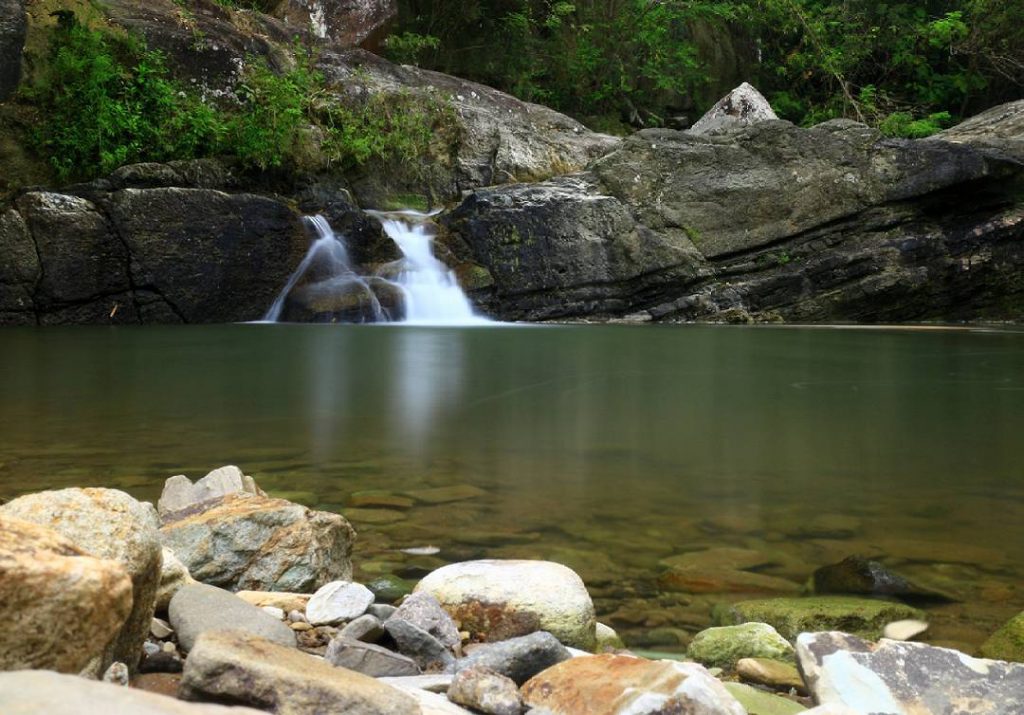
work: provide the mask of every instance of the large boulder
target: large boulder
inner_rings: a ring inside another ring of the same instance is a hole
[[[228,629],[244,632],[287,647],[295,647],[297,643],[295,633],[279,619],[259,608],[244,601],[228,591],[204,584],[194,584],[181,588],[170,601],[169,618],[181,645],[187,651],[191,650],[199,637],[209,631]]]
[[[676,712],[697,715],[745,715],[746,711],[702,665],[672,661],[655,661],[629,656],[605,654],[570,659],[542,672],[527,682],[521,689],[525,703],[533,708],[545,708],[555,715],[656,715]]]
[[[481,560],[452,564],[433,571],[421,580],[414,590],[431,594],[471,638],[498,641],[542,630],[549,632],[567,645],[588,650],[594,646],[596,622],[593,603],[580,577],[569,568],[552,562],[519,560]]]
[[[266,715],[261,711],[248,708],[183,702],[177,699],[136,689],[43,670],[24,670],[10,673],[0,673],[0,711],[8,715],[110,715],[114,713],[130,713],[134,715]]]
[[[330,581],[351,579],[352,569],[350,557],[356,533],[344,518],[336,514],[313,510],[287,501],[243,493],[236,493],[204,504],[208,507],[196,513],[178,512],[181,517],[165,523],[160,531],[160,538],[188,568],[195,580],[233,590],[254,590],[311,592]]]
[[[912,715],[919,712],[1006,715],[1024,712],[1024,665],[973,658],[957,651],[918,643],[882,640],[875,645],[841,632],[805,633],[797,639],[797,653],[804,678],[818,704],[843,705],[861,712],[892,713],[898,715]]]
[[[328,39],[341,46],[350,47],[361,45],[373,46],[385,33],[388,25],[398,16],[398,0],[270,0],[272,14],[288,23],[312,32],[317,38]]]
[[[0,507],[0,514],[30,521],[53,529],[93,556],[120,562],[130,578],[132,585],[132,608],[124,626],[106,651],[96,673],[102,673],[110,662],[122,661],[133,671],[142,654],[142,646],[148,634],[161,574],[162,551],[157,530],[158,525],[156,512],[151,504],[138,502],[122,491],[96,488],[86,489],[71,488],[22,496]]]
[[[1001,144],[895,140],[849,120],[836,120],[808,129],[770,119],[706,134],[659,129],[639,131],[574,177],[477,190],[441,222],[447,231],[439,238],[465,266],[486,272],[492,282],[475,287],[470,294],[497,317],[520,320],[598,316],[656,320],[908,320],[1019,319],[1024,313],[1024,288],[1018,279],[1024,251],[1017,239],[1023,222],[1020,195],[1024,166]],[[986,135],[1016,135],[1017,113],[1007,111],[985,126]]]
[[[1016,101],[997,106],[970,118],[956,126],[933,135],[929,140],[968,144],[983,147],[990,146],[1004,151],[1024,161],[1024,99]]]
[[[17,211],[11,209],[0,213],[0,252],[6,257],[0,264],[0,323],[17,324],[31,324],[36,322],[35,307],[33,295],[40,275],[39,257],[33,239],[23,218]]]
[[[0,515],[0,670],[44,669],[77,674],[93,659],[98,659],[123,626],[132,610],[132,583],[121,563],[91,556],[57,532],[34,523]]]
[[[0,0],[0,101],[4,100],[16,89],[21,77],[21,56],[26,34],[26,16],[24,0]]]
[[[208,632],[199,638],[186,661],[179,696],[187,700],[213,699],[222,703],[249,705],[281,715],[304,715],[311,712],[343,712],[347,715],[418,715],[421,709],[410,696],[370,677],[331,665],[295,649],[283,647],[260,638],[233,631]]]

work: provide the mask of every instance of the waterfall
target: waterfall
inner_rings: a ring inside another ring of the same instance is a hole
[[[393,322],[426,325],[466,325],[487,323],[487,319],[475,314],[468,299],[460,287],[452,271],[433,255],[433,236],[428,227],[431,214],[404,211],[395,213],[367,212],[380,221],[385,233],[396,243],[404,258],[381,268],[378,275],[359,275],[353,267],[343,240],[336,235],[324,216],[305,217],[315,237],[306,255],[292,274],[264,317],[265,322],[352,322],[356,323]]]

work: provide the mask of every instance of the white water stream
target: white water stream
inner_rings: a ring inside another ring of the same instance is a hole
[[[324,217],[316,216],[305,218],[317,235],[305,257],[293,273],[264,318],[268,322],[278,322],[286,312],[289,296],[303,289],[303,281],[309,284],[305,290],[315,293],[321,301],[331,294],[350,297],[346,309],[351,311],[354,303],[357,317],[350,322],[394,322],[424,325],[468,325],[488,323],[487,319],[476,314],[451,270],[433,255],[433,237],[428,220],[431,215],[412,211],[367,213],[380,221],[385,232],[404,254],[390,280],[382,276],[361,276],[355,272],[342,239],[335,234]],[[401,294],[400,305],[383,307],[377,293],[384,287]]]

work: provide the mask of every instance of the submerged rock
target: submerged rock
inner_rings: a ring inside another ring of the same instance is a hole
[[[243,493],[234,493],[205,504],[210,505],[202,511],[166,522],[160,531],[160,537],[188,568],[194,578],[202,582],[235,590],[312,591],[329,581],[351,579],[350,556],[356,534],[346,520],[339,515],[310,509],[287,501]]]
[[[278,619],[259,608],[249,604],[228,591],[204,584],[195,584],[183,588],[171,600],[169,611],[170,622],[177,633],[180,644],[186,651],[190,651],[199,637],[206,632],[227,629],[236,630],[260,637],[284,646],[295,647],[296,638],[292,630]]]
[[[885,567],[880,562],[857,556],[850,556],[839,563],[819,568],[814,573],[812,579],[815,592],[821,594],[845,594],[891,596],[911,601],[950,601],[957,600],[948,595],[916,585],[911,581]]]
[[[545,708],[556,715],[654,715],[670,712],[683,712],[694,715],[746,715],[746,711],[702,665],[669,661],[654,661],[622,655],[605,654],[570,659],[544,671],[527,682],[521,689],[525,703],[532,708]]]
[[[116,561],[94,557],[57,532],[34,523],[0,515],[0,670],[45,669],[77,674],[93,660],[99,660],[108,646],[125,624],[132,607],[132,585],[124,566]]]
[[[293,648],[284,647],[251,635],[229,631],[204,633],[198,640],[186,661],[179,695],[186,700],[214,699],[222,703],[249,705],[281,715],[306,715],[313,712],[335,712],[350,715],[420,715],[420,707],[409,695],[364,675],[342,668],[338,668]]]
[[[0,514],[26,520],[51,528],[94,556],[115,561],[122,565],[132,582],[132,600],[131,611],[120,632],[107,650],[103,659],[91,670],[97,677],[114,661],[125,662],[133,673],[142,653],[142,645],[148,635],[161,574],[162,551],[157,530],[158,524],[156,512],[151,504],[138,502],[123,491],[108,489],[83,489],[74,488],[27,495],[0,506]]]
[[[552,562],[519,560],[481,560],[451,564],[434,571],[421,580],[415,591],[430,593],[472,638],[495,641],[543,630],[548,631],[565,644],[586,650],[592,649],[595,641],[595,619],[593,603],[581,579],[569,568]]]
[[[708,667],[718,667],[730,669],[742,658],[762,658],[790,662],[794,660],[794,651],[792,645],[771,626],[764,623],[744,623],[740,625],[709,628],[696,634],[688,647],[687,655],[694,660]]]
[[[988,638],[982,645],[980,651],[984,657],[1009,661],[1024,662],[1024,611],[1010,620]]]
[[[921,618],[922,613],[918,610],[903,604],[880,600],[835,596],[820,596],[804,598],[782,598],[746,601],[716,607],[712,615],[717,625],[732,625],[749,622],[767,623],[775,628],[782,637],[792,641],[802,632],[824,631],[838,629],[870,639],[879,639],[886,624],[897,620]]]
[[[1024,711],[1024,665],[972,658],[958,651],[921,644],[884,640],[873,644],[843,633],[803,633],[796,642],[801,671],[817,703],[844,705],[857,711],[911,715],[921,712],[952,712],[968,714],[1009,715]]]

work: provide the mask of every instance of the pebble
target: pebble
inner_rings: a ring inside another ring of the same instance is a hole
[[[285,620],[285,613],[283,609],[273,606],[263,606],[262,610],[280,620]]]
[[[105,682],[123,686],[128,686],[129,682],[129,673],[127,665],[122,662],[114,662],[109,667],[104,674],[102,680]]]
[[[302,611],[297,610],[293,610],[288,613],[288,621],[296,622],[309,623],[305,615]]]
[[[313,626],[307,622],[303,621],[297,621],[290,624],[291,629],[298,632],[309,631],[313,629]]]
[[[364,614],[369,606],[374,603],[374,594],[362,584],[344,581],[334,581],[319,588],[308,603],[305,611],[307,619],[312,625],[330,625],[352,620]]]
[[[162,646],[162,651],[166,653],[175,654],[177,653],[177,649],[176,645],[172,642],[165,642]]]
[[[927,622],[914,619],[907,619],[890,623],[885,626],[883,630],[883,637],[891,640],[908,641],[925,632],[929,626]]]
[[[161,618],[151,618],[150,633],[153,637],[160,639],[165,639],[174,633],[174,632],[169,623]]]

